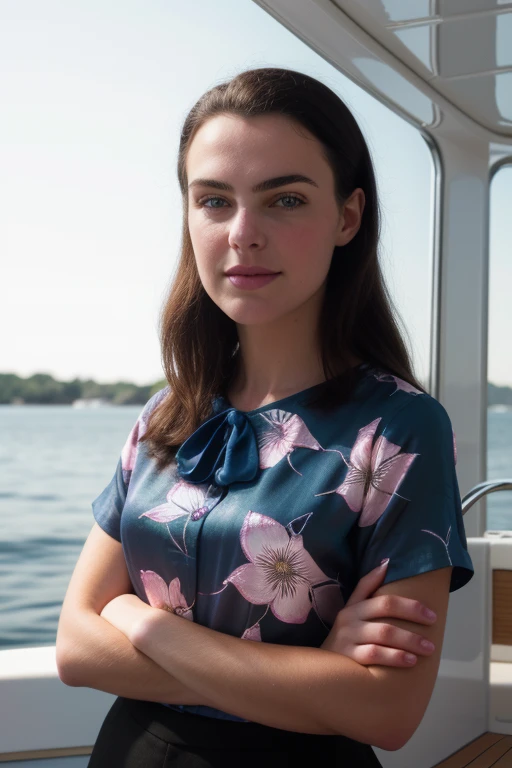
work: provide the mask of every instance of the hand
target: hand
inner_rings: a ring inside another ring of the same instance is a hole
[[[422,612],[426,608],[419,601],[394,595],[369,597],[381,585],[386,573],[386,566],[378,566],[361,579],[343,609],[339,611],[333,626],[321,648],[343,654],[366,666],[378,664],[387,666],[410,667],[414,665],[417,659],[415,654],[430,656],[435,647],[423,648],[420,643],[424,640],[422,635],[384,623],[378,623],[372,620],[379,618],[396,618],[430,626],[435,622],[436,618],[429,618]],[[406,658],[407,654],[413,654],[413,660],[408,662]]]
[[[100,616],[105,619],[127,636],[130,641],[134,644],[133,638],[139,636],[145,625],[148,620],[149,614],[153,614],[157,610],[146,603],[134,594],[122,594],[111,600],[101,611]]]

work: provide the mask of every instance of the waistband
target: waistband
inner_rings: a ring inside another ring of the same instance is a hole
[[[279,750],[290,753],[331,754],[343,759],[343,762],[332,764],[373,768],[382,768],[370,745],[361,743],[344,736],[301,733],[275,728],[250,721],[238,721],[207,717],[171,708],[159,703],[118,697],[117,702],[140,727],[166,742],[177,746],[187,747],[191,750],[212,750],[261,752]]]
[[[251,722],[246,719],[227,713],[221,710],[204,705],[186,705],[161,703],[164,706],[182,712],[204,716],[212,718],[236,721],[237,722]]]

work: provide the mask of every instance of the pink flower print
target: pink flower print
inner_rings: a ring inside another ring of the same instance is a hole
[[[141,579],[150,605],[153,607],[165,610],[193,621],[192,606],[188,606],[180,587],[180,579],[177,577],[172,580],[168,586],[162,577],[152,570],[140,570]]]
[[[261,634],[259,622],[245,630],[240,639],[244,639],[256,641],[261,641]]]
[[[123,472],[131,472],[134,466],[137,452],[137,446],[140,433],[139,434],[140,426],[140,417],[133,427],[125,443],[121,453],[122,468]]]
[[[362,508],[364,497],[368,489],[373,439],[381,416],[360,429],[350,455],[349,470],[342,485],[334,491],[343,496],[352,511],[359,512]]]
[[[184,554],[188,554],[186,545],[185,534],[189,519],[196,521],[200,519],[214,507],[222,494],[222,489],[212,485],[202,484],[191,484],[179,479],[167,493],[166,502],[143,513],[139,517],[145,516],[159,523],[169,523],[181,517],[187,517],[182,533],[184,550],[179,546],[170,532],[170,536],[174,543]]]
[[[131,472],[134,467],[138,444],[138,442],[146,432],[147,428],[148,419],[150,415],[160,403],[169,391],[169,387],[165,387],[153,396],[143,409],[129,435],[121,452],[122,468],[124,472]]]
[[[394,375],[385,373],[379,374],[374,374],[375,378],[380,381],[389,382],[394,381],[396,385],[396,390],[391,394],[395,394],[399,390],[401,390],[411,394],[424,394],[422,391],[410,384],[406,381]]]
[[[352,512],[361,513],[358,522],[359,527],[369,526],[376,522],[384,512],[392,496],[396,491],[417,453],[400,453],[401,447],[389,441],[382,434],[377,440],[372,450],[373,438],[381,418],[379,417],[359,430],[357,438],[351,452],[348,472],[343,483],[334,491],[344,497]]]
[[[285,527],[273,519],[255,512],[249,511],[245,518],[240,535],[241,546],[246,556],[251,562],[236,568],[223,583],[227,584],[232,583],[249,602],[259,605],[270,604],[273,614],[284,623],[305,623],[312,606],[310,595],[311,585],[331,580],[316,564],[303,545],[302,535],[289,536]]]
[[[310,432],[302,419],[296,414],[290,413],[280,409],[274,409],[258,414],[259,418],[253,422],[257,439],[259,451],[259,464],[261,469],[273,467],[286,455],[290,466],[299,474],[292,465],[289,456],[295,447],[303,447],[315,450],[323,450],[320,445]]]
[[[182,516],[190,516],[193,521],[198,520],[210,511],[218,500],[222,490],[206,484],[191,484],[181,480],[174,484],[167,494],[165,503],[143,513],[140,517],[145,516],[158,522],[168,523]]]
[[[445,540],[438,534],[427,529],[421,529],[422,532],[428,533],[432,535],[442,542],[445,548],[446,554],[448,559],[449,565],[453,565],[449,553],[449,548],[448,550],[450,540],[451,530],[451,526],[450,524]]]

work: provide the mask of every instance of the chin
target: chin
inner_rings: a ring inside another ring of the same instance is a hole
[[[232,320],[237,324],[251,326],[265,325],[277,321],[288,312],[283,310],[283,306],[275,307],[265,306],[262,302],[258,307],[258,302],[249,302],[244,299],[240,300],[220,303],[218,305],[223,312]]]

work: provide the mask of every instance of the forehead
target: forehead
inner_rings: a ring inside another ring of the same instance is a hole
[[[247,118],[234,115],[221,114],[208,119],[197,131],[188,149],[186,164],[188,177],[191,181],[194,176],[214,176],[216,170],[226,172],[241,170],[246,174],[261,168],[268,169],[270,164],[279,166],[281,170],[291,166],[295,172],[317,169],[322,164],[326,165],[320,142],[302,125],[285,116],[276,114]]]

